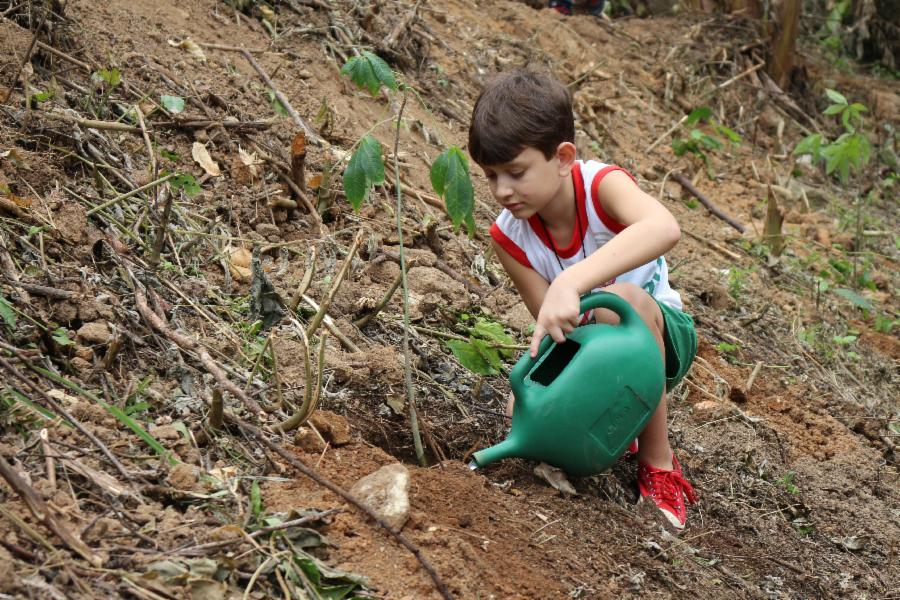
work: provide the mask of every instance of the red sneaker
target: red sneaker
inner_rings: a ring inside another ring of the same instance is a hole
[[[691,504],[696,502],[694,490],[688,481],[684,479],[681,467],[673,453],[673,470],[659,469],[643,463],[639,463],[638,470],[638,484],[642,502],[646,498],[651,499],[674,528],[681,530],[685,527],[686,519],[686,511],[685,500]]]
[[[638,443],[638,439],[636,437],[631,443],[626,450],[626,454],[637,455],[639,447]]]

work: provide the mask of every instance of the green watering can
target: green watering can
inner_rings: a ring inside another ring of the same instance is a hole
[[[474,453],[470,468],[475,469],[504,458],[519,457],[549,463],[574,476],[585,476],[599,473],[611,466],[643,429],[658,406],[664,387],[664,364],[654,337],[633,308],[619,296],[604,291],[584,295],[580,302],[580,313],[596,308],[609,308],[621,318],[618,325],[590,324],[576,328],[563,344],[556,344],[548,335],[542,340],[537,358],[532,359],[526,351],[509,374],[515,401],[510,434],[503,442]]]

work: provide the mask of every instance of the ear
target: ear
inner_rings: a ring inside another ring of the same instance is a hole
[[[575,145],[570,142],[561,142],[557,148],[556,154],[559,161],[559,173],[560,177],[569,177],[576,160],[577,153]]]

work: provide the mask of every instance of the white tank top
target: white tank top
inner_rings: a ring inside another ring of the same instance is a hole
[[[528,219],[516,219],[509,210],[504,209],[497,218],[490,230],[493,239],[518,262],[536,271],[548,281],[552,282],[564,269],[578,262],[598,249],[625,228],[605,212],[598,199],[598,189],[601,181],[609,172],[622,171],[634,179],[625,169],[594,161],[576,161],[572,173],[579,217],[576,221],[575,230],[581,225],[581,231],[573,231],[571,242],[567,247],[557,247],[555,252],[553,243],[537,214]],[[601,285],[595,291],[616,282],[631,282],[644,289],[658,301],[678,310],[683,309],[679,294],[669,287],[667,261],[661,256],[656,259],[625,273]]]

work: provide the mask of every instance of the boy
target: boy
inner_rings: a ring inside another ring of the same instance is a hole
[[[684,376],[696,352],[697,340],[691,318],[682,312],[680,295],[669,287],[664,254],[681,238],[678,223],[665,207],[640,190],[631,176],[622,168],[576,159],[574,121],[569,91],[551,76],[523,69],[502,74],[487,84],[476,101],[469,132],[469,152],[487,176],[492,194],[503,209],[491,229],[495,252],[536,321],[529,352],[534,357],[545,334],[562,344],[566,334],[592,317],[578,315],[580,296],[596,288],[616,294],[628,301],[651,330],[665,359],[667,391]],[[685,498],[692,503],[695,497],[668,442],[666,415],[666,393],[638,440],[638,479],[641,501],[651,500],[674,527],[682,530],[686,520]],[[593,310],[593,320],[617,324],[619,318],[609,310]]]

